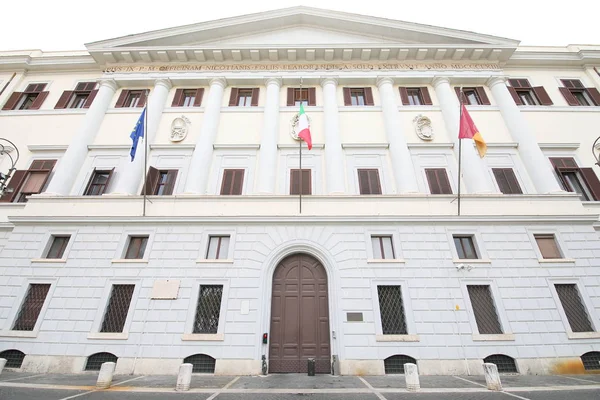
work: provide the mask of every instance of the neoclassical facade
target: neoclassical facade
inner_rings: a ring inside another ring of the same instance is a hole
[[[0,155],[0,171],[6,175],[19,155],[0,201],[0,356],[9,359],[7,367],[40,372],[79,372],[98,369],[103,361],[117,360],[117,373],[174,374],[182,362],[193,362],[195,373],[238,374],[306,372],[308,358],[315,358],[318,373],[361,374],[403,373],[403,363],[414,360],[422,374],[482,374],[482,360],[496,363],[501,371],[537,374],[581,372],[600,368],[600,183],[592,149],[600,119],[600,46],[522,47],[518,41],[481,34],[304,7],[297,7],[133,35],[87,44],[87,51],[65,52],[22,51],[0,52],[0,133],[11,142]],[[460,99],[488,144],[487,154],[480,158],[471,140],[463,140],[459,172]],[[313,144],[311,151],[298,141],[294,127],[301,103],[309,119]],[[145,137],[131,160],[131,133],[145,109]]]

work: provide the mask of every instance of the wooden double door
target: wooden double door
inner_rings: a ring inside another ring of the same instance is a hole
[[[269,373],[300,373],[307,372],[307,360],[313,357],[316,361],[316,373],[331,373],[331,357],[329,328],[328,285],[326,271],[320,262],[313,257],[305,254],[295,254],[283,259],[274,272],[272,294],[269,352]]]

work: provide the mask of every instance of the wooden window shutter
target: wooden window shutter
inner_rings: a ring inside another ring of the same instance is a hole
[[[49,93],[50,92],[44,91],[46,92],[41,92],[39,93],[29,109],[32,110],[36,110],[40,109],[41,106],[47,97]]]
[[[167,182],[164,189],[163,194],[166,195],[172,195],[174,190],[176,179],[178,174],[178,170],[168,170],[167,175]]]
[[[523,104],[514,87],[507,87],[507,88],[513,99],[516,105],[523,105]]]
[[[538,87],[533,87],[533,90],[541,105],[553,105],[553,103],[549,96],[544,87],[540,86]]]
[[[399,87],[399,91],[402,104],[405,105],[410,105],[407,89],[406,87]]]
[[[6,103],[4,105],[2,109],[3,110],[13,110],[16,106],[23,92],[13,92]]]
[[[143,108],[146,104],[148,93],[148,91],[143,89],[140,95],[139,101],[137,105],[137,108]]]
[[[103,190],[101,194],[107,193],[111,179],[113,175],[114,171],[115,168],[113,167],[109,172],[109,174],[106,182],[104,186]]]
[[[487,95],[484,87],[476,87],[475,89],[477,93],[479,98],[481,101],[482,105],[489,105],[491,104],[489,99]]]
[[[344,87],[343,90],[344,105],[346,106],[350,106],[352,105],[350,88]]]
[[[36,160],[32,162],[30,167],[29,172],[34,172],[39,175],[42,173],[45,175],[39,177],[34,183],[32,180],[30,187],[30,179],[28,179],[24,186],[21,190],[23,191],[27,190],[27,193],[34,194],[38,194],[42,191],[46,184],[55,165],[57,160]],[[29,186],[26,190],[25,186]]]
[[[251,106],[258,106],[259,102],[259,98],[260,88],[254,88],[252,89]]]
[[[15,170],[7,186],[7,190],[6,190],[5,194],[0,197],[0,202],[12,202],[16,197],[23,182],[28,171],[26,170]]]
[[[583,177],[588,188],[593,196],[594,200],[600,201],[600,181],[592,168],[581,168],[580,170]]]
[[[311,106],[316,106],[316,89],[314,88],[308,88],[308,105]]]
[[[232,86],[231,90],[229,102],[228,106],[235,106],[237,105],[238,93],[238,88],[233,88]]]
[[[242,190],[244,174],[245,170],[241,169],[235,171],[233,182],[232,191],[231,195],[240,195],[242,194]]]
[[[446,169],[442,168],[434,168],[432,169],[427,169],[425,170],[431,194],[452,194],[452,191],[448,177]]]
[[[569,106],[576,106],[580,105],[577,99],[574,97],[569,89],[565,87],[559,87],[559,90],[567,102]]]
[[[295,89],[293,88],[288,88],[287,91],[287,106],[294,106],[295,102],[294,95]]]
[[[119,97],[115,105],[115,108],[123,108],[127,97],[129,92],[129,90],[123,89],[121,92]]]
[[[98,92],[98,90],[96,89],[90,92],[83,106],[83,108],[90,108],[90,107],[94,100]]]
[[[600,92],[595,88],[586,88],[586,90],[592,99],[596,106],[600,106]]]
[[[172,102],[171,107],[178,107],[182,106],[182,101],[183,97],[184,89],[176,89],[176,91]]]
[[[201,106],[204,92],[204,88],[198,88],[196,91],[195,98],[193,106],[195,107],[199,107]]]
[[[373,194],[381,194],[381,187],[379,177],[379,173],[377,169],[359,169],[358,172],[359,188],[360,194],[366,194],[364,195]]]
[[[432,101],[431,97],[429,93],[428,87],[420,87],[420,89],[424,105],[432,105]]]
[[[578,168],[578,166],[573,157],[551,157],[550,160],[552,164],[555,168]]]
[[[54,108],[57,109],[65,109],[71,97],[74,92],[72,91],[64,91],[56,104]]]
[[[245,170],[243,169],[224,169],[223,180],[221,190],[221,195],[242,195],[242,190],[244,174]]]
[[[365,89],[364,87],[365,97],[365,105],[370,106],[374,106],[374,101],[373,97],[372,88],[370,87],[366,87]]]
[[[290,172],[290,195],[296,195],[300,194],[300,169],[292,169]],[[312,194],[311,173],[311,169],[302,169],[302,195],[308,195]]]
[[[462,104],[468,105],[469,104],[468,100],[464,94],[464,92],[461,93],[461,89],[460,87],[456,87],[454,88],[457,96],[459,98],[459,102]]]
[[[150,166],[147,174],[145,186],[142,189],[142,195],[146,194],[147,195],[153,195],[156,189],[160,175],[159,170],[151,166]]]
[[[498,184],[500,191],[504,194],[522,194],[522,191],[512,168],[493,168],[492,170]]]

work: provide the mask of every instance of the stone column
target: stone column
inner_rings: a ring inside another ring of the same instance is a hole
[[[398,110],[393,88],[393,79],[385,77],[378,80],[377,83],[381,97],[383,116],[387,139],[389,143],[389,149],[396,185],[396,189],[398,193],[414,193],[419,191],[414,168],[410,152],[401,126],[400,117]]]
[[[495,192],[489,177],[487,163],[480,158],[473,144],[472,140],[463,140],[462,151],[462,180],[465,184],[466,188],[469,193],[488,193]],[[458,134],[460,118],[460,113],[459,102],[455,92],[450,86],[449,79],[445,77],[437,77],[432,81],[440,104],[442,113],[449,138],[454,142],[454,150],[458,162],[459,144]]]
[[[157,79],[153,90],[148,99],[147,110],[147,119],[146,136],[143,141],[139,141],[134,161],[128,163],[121,173],[114,190],[111,192],[114,194],[125,194],[134,195],[139,193],[140,184],[144,178],[144,159],[146,151],[146,140],[149,144],[153,143],[163,111],[165,106],[169,91],[172,87],[171,82],[167,79]],[[135,123],[129,129],[133,129]]]
[[[65,153],[60,160],[54,173],[53,177],[44,193],[47,195],[69,195],[76,178],[80,171],[87,157],[88,151],[88,145],[93,143],[103,120],[110,103],[113,98],[118,86],[114,80],[101,80],[97,94],[86,114],[83,122],[72,139]]]
[[[192,157],[185,186],[185,193],[196,194],[205,194],[207,189],[207,183],[212,162],[213,144],[218,132],[223,95],[226,82],[225,78],[215,78],[210,81],[210,90],[205,105],[205,109],[203,123],[201,129]]]
[[[487,83],[491,90],[506,125],[514,141],[518,143],[518,151],[521,159],[538,193],[542,194],[547,193],[560,192],[561,189],[553,173],[553,169],[549,160],[542,152],[533,133],[512,97],[506,86],[506,78],[502,77],[491,77]]]
[[[594,68],[593,66],[585,66],[584,68],[586,73],[590,79],[593,84],[593,86],[600,90],[600,77],[599,73],[600,69],[599,67]]]
[[[345,194],[344,160],[339,129],[339,121],[337,97],[337,79],[333,77],[327,77],[322,80],[321,85],[323,89],[324,105],[325,162],[326,168],[326,188],[328,194]]]
[[[258,177],[258,193],[263,194],[274,194],[275,190],[277,171],[277,155],[278,153],[277,146],[279,130],[280,90],[282,81],[281,78],[270,78],[266,80],[266,101],[264,111],[264,115],[263,128],[259,158]]]

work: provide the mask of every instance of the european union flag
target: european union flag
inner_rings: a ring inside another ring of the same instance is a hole
[[[133,142],[130,152],[131,157],[131,161],[133,162],[136,152],[139,140],[139,138],[144,138],[145,124],[145,119],[146,109],[145,107],[130,135]]]

